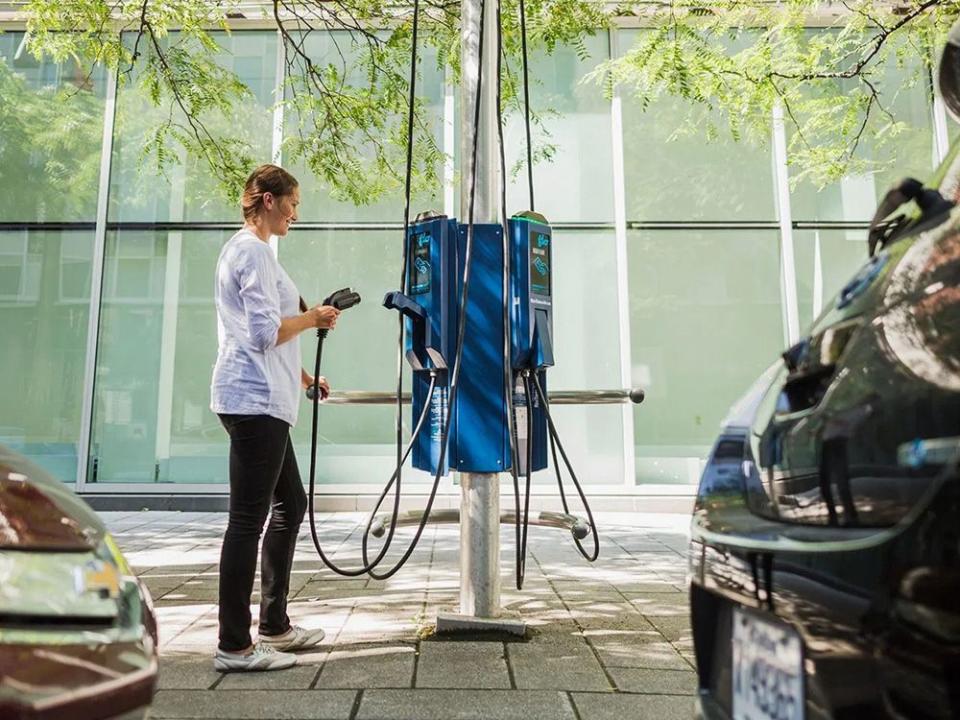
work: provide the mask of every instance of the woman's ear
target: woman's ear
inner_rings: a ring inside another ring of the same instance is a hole
[[[264,192],[262,196],[262,201],[263,207],[267,210],[272,210],[275,202],[275,198],[272,193],[268,192]]]

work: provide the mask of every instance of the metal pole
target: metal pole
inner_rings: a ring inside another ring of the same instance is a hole
[[[489,0],[483,13],[484,29],[481,88],[481,107],[477,146],[477,168],[474,203],[474,223],[499,223],[499,153],[496,108],[497,28],[495,2]],[[460,223],[466,223],[469,219],[470,185],[473,166],[473,130],[476,90],[480,69],[478,58],[479,32],[482,0],[462,0],[461,92],[460,153],[461,162],[460,189]]]
[[[473,171],[474,116],[478,80],[481,86],[480,107],[477,147],[473,222],[478,223],[500,223],[499,190],[499,153],[496,108],[497,76],[497,20],[495,3],[490,0],[481,13],[481,0],[465,0],[462,4],[462,33],[461,132],[460,222],[469,222],[471,180]],[[500,615],[499,524],[499,478],[497,474],[465,473],[462,477],[460,540],[461,553],[460,612],[468,617],[493,618]],[[482,57],[478,59],[481,14],[484,27]]]
[[[493,618],[500,616],[499,526],[500,522],[499,495],[499,477],[495,474],[464,473],[462,477],[460,521],[460,557],[461,567],[460,590],[460,611],[463,616]]]

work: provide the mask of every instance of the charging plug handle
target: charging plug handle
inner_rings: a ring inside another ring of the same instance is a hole
[[[390,291],[384,297],[383,306],[388,309],[395,309],[415,322],[426,322],[427,316],[425,309],[418,303],[403,293],[398,291]]]
[[[423,306],[400,291],[391,291],[386,294],[382,303],[385,308],[396,310],[411,321],[411,331],[412,350],[407,355],[408,360],[415,371],[420,371],[428,369],[433,361],[436,368],[445,368],[446,364],[440,356],[438,363],[432,356],[432,331],[427,312]]]
[[[324,300],[322,304],[332,306],[341,311],[348,309],[360,303],[361,299],[360,295],[348,287],[338,290],[331,294]]]

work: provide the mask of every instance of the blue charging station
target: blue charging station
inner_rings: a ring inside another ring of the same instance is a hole
[[[536,393],[532,391],[531,382],[524,384],[524,374],[536,373],[543,391],[547,393],[546,368],[554,365],[552,338],[553,334],[552,303],[552,231],[544,217],[536,213],[527,212],[514,215],[509,221],[511,257],[511,349],[515,418],[518,440],[519,474],[527,474],[527,443],[533,442],[530,450],[531,472],[547,468],[547,412]],[[531,413],[531,434],[527,438],[528,426],[527,413]]]
[[[468,227],[444,216],[430,213],[419,216],[408,231],[408,261],[407,294],[389,293],[384,303],[403,312],[407,319],[407,358],[413,370],[412,417],[418,418],[429,401],[428,428],[415,439],[412,456],[413,467],[435,474],[439,464],[443,423],[446,418],[458,327],[458,310],[464,290],[463,283]],[[470,285],[465,318],[465,337],[458,388],[442,475],[453,469],[461,472],[496,473],[511,469],[508,406],[501,389],[507,361],[503,346],[503,227],[498,224],[475,224],[470,269]],[[546,393],[546,368],[554,364],[552,340],[552,231],[543,216],[526,212],[509,220],[511,344],[511,375],[513,379],[515,418],[519,444],[520,472],[526,472],[527,412],[532,407],[532,471],[547,467],[547,414],[535,392],[526,397],[523,373],[537,373],[542,387]],[[428,397],[431,375],[436,379],[432,397]]]
[[[411,225],[407,236],[408,258],[407,294],[388,293],[384,305],[399,310],[406,316],[407,330],[406,357],[413,371],[412,416],[418,419],[429,402],[428,427],[415,439],[412,454],[413,467],[436,475],[440,459],[443,426],[449,409],[449,393],[455,353],[466,256],[467,227],[439,214],[425,213]],[[510,469],[510,448],[506,402],[497,388],[502,387],[505,360],[502,346],[495,339],[504,335],[502,322],[491,322],[490,317],[502,318],[503,296],[503,270],[502,227],[494,224],[475,224],[470,269],[470,285],[465,320],[468,342],[464,343],[456,402],[450,426],[447,451],[441,474],[447,474],[451,468],[461,472],[494,473]],[[431,377],[435,383],[433,394],[429,395]]]

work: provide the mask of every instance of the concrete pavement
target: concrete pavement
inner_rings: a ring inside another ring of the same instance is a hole
[[[300,654],[299,665],[287,671],[221,675],[211,667],[217,632],[217,564],[226,515],[222,513],[141,512],[102,513],[128,559],[153,593],[160,627],[161,677],[152,717],[161,720],[225,719],[428,720],[581,720],[690,718],[696,684],[685,587],[688,518],[677,514],[603,513],[597,519],[602,544],[600,559],[591,565],[580,557],[566,532],[531,527],[526,581],[522,592],[513,587],[513,527],[502,527],[503,606],[527,620],[529,638],[492,637],[444,638],[431,634],[436,612],[456,607],[458,587],[458,527],[429,526],[417,550],[400,573],[385,581],[341,578],[323,567],[315,554],[306,524],[300,537],[291,586],[290,616],[295,623],[325,629],[327,636],[320,648]],[[318,514],[322,541],[341,565],[358,565],[361,513]],[[413,535],[406,529],[397,534],[395,558]]]

